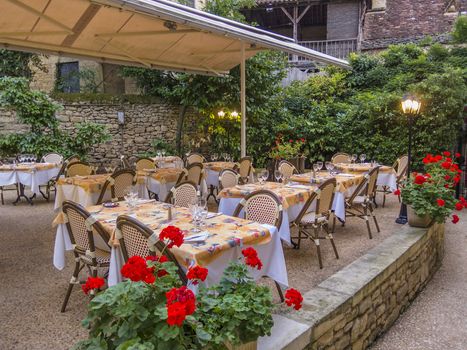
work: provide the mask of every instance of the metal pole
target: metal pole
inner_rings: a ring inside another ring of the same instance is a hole
[[[246,78],[245,55],[245,45],[246,44],[242,43],[241,48],[241,55],[240,76],[241,80],[240,84],[241,92],[240,100],[241,104],[241,157],[246,157],[246,99]]]
[[[408,155],[407,176],[407,180],[411,179],[410,178],[411,168],[411,161],[412,155],[411,157],[412,139],[412,129],[414,116],[409,114],[408,119],[408,132],[409,136],[408,141]],[[407,213],[407,208],[406,204],[402,202],[400,209],[399,217],[396,219],[396,223],[401,224],[406,224],[408,220]]]

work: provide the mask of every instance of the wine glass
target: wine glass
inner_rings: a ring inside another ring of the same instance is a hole
[[[261,176],[261,177],[263,181],[263,183],[266,182],[269,177],[269,171],[266,169],[262,171]]]
[[[333,170],[334,172],[335,167],[334,163],[330,162],[329,163],[327,167],[327,168],[329,171],[332,176],[333,174]]]
[[[313,167],[314,173],[317,173],[319,169],[318,163],[316,161],[314,164],[313,162]]]
[[[326,171],[327,169],[330,173],[331,168],[331,164],[333,164],[329,161],[326,161],[325,164]]]
[[[364,162],[366,158],[366,154],[361,154],[359,158],[360,158],[361,163],[365,163]]]
[[[213,162],[217,161],[218,157],[218,154],[217,153],[213,153],[211,156],[212,161],[215,161]]]
[[[282,180],[282,175],[281,171],[277,170],[274,171],[274,176],[277,182],[280,182],[281,178]]]
[[[166,153],[166,150],[164,149],[163,148],[162,152],[161,152],[163,157],[165,157]]]
[[[351,163],[355,163],[355,162],[358,158],[357,154],[352,154],[350,158],[351,159]]]
[[[199,228],[199,222],[201,209],[196,200],[195,200],[189,205],[189,209],[192,217],[193,224],[194,222],[194,228],[190,231],[197,233],[202,231]]]
[[[322,170],[323,169],[323,165],[324,165],[322,161],[318,161],[317,163],[318,167],[318,171]]]

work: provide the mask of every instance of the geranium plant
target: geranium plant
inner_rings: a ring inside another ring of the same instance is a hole
[[[163,230],[160,235],[166,245],[160,256],[149,256],[145,258],[138,256],[132,256],[121,269],[122,274],[126,280],[99,293],[90,301],[88,315],[83,324],[89,331],[89,338],[75,345],[74,349],[149,349],[225,349],[228,344],[240,344],[256,340],[260,336],[269,335],[273,324],[272,313],[274,306],[269,288],[255,283],[248,273],[249,268],[262,269],[262,263],[254,249],[249,247],[242,251],[243,257],[227,267],[219,284],[206,288],[201,282],[205,281],[208,275],[208,270],[200,266],[192,266],[187,272],[189,287],[182,285],[177,266],[164,256],[165,248],[183,245],[183,235],[178,228],[172,226]],[[291,289],[286,292],[286,304],[299,311],[303,299],[298,291]],[[94,291],[103,286],[103,281],[88,280],[85,292]],[[198,288],[197,296],[192,292],[193,288]]]
[[[460,180],[461,171],[456,161],[451,157],[451,153],[446,151],[441,155],[434,155],[428,154],[423,160],[425,168],[425,173],[413,173],[411,177],[404,183],[401,191],[403,202],[411,206],[418,216],[429,216],[433,221],[440,223],[444,222],[446,218],[450,216],[454,210],[460,211],[467,206],[466,200],[462,197],[458,200],[455,197],[455,188]],[[459,219],[457,215],[453,213],[452,218],[452,222],[457,223]],[[455,153],[455,158],[460,157],[460,154]],[[397,190],[395,194],[400,194]]]
[[[285,159],[289,160],[299,155],[305,144],[305,139],[302,138],[297,140],[290,139],[286,140],[282,137],[277,137],[275,141],[275,146],[271,150],[269,154],[270,157],[277,160],[281,159]]]

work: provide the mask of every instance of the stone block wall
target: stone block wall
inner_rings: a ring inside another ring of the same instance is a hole
[[[284,314],[294,324],[294,328],[302,330],[293,338],[288,337],[286,345],[280,347],[284,349],[331,349],[335,350],[350,349],[354,350],[365,349],[381,334],[388,329],[428,282],[441,263],[444,253],[444,225],[436,224],[428,229],[420,229],[405,227],[388,238],[368,253],[305,294],[302,311],[295,313]]]
[[[77,101],[77,102],[58,101],[63,105],[63,109],[56,114],[60,129],[65,131],[74,132],[76,124],[82,122],[93,122],[105,125],[111,136],[111,140],[94,148],[88,158],[91,163],[117,165],[120,153],[129,156],[141,154],[151,149],[151,141],[156,138],[162,139],[170,143],[175,144],[177,121],[180,107],[161,102],[141,103],[129,103]],[[0,134],[19,133],[29,130],[27,126],[20,123],[16,117],[16,113],[10,110],[0,109]],[[196,115],[193,111],[188,111],[185,120],[185,134],[191,135],[195,128],[194,119]],[[117,116],[118,111],[123,111],[125,115],[125,123],[122,127],[118,123]]]
[[[454,10],[447,6],[451,1],[441,0],[388,0],[379,3],[383,3],[385,7],[380,6],[373,11],[369,10],[365,15],[363,28],[362,49],[374,49],[386,47],[391,44],[401,43],[413,41],[429,35],[436,38],[441,34],[449,32],[457,16],[455,9],[460,9],[461,2],[457,3]]]
[[[358,0],[353,2],[343,2],[329,3],[327,7],[327,40],[354,39],[358,37],[359,16],[360,10],[360,3]]]

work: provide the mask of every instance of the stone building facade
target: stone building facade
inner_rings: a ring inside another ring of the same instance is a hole
[[[454,22],[458,15],[467,11],[467,0],[373,0],[366,3],[367,8],[364,15],[362,29],[361,46],[362,50],[369,50],[386,48],[388,45],[393,44],[411,42],[416,42],[428,36],[432,36],[435,40],[443,42],[447,39],[446,35],[451,29]]]

